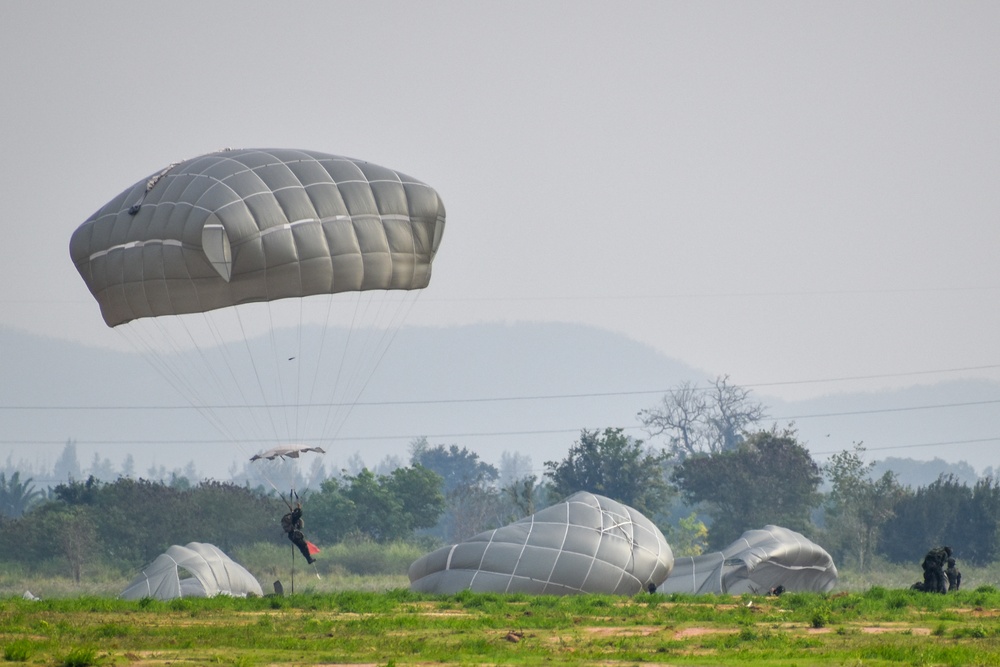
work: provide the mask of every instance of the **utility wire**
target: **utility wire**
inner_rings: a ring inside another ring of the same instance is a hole
[[[608,397],[660,392],[608,392],[600,393],[481,398],[453,399],[438,399],[403,401],[380,401],[345,403],[299,403],[299,407],[388,406],[504,402],[538,400],[592,398]],[[0,406],[0,410],[12,411],[16,410],[35,411],[171,411],[201,409],[220,410],[243,410],[284,409],[297,406],[290,404],[248,404],[246,405],[213,405],[193,407],[189,405],[108,406]],[[766,418],[774,420],[786,420],[885,413],[934,409],[988,405],[1000,403],[1000,398],[987,400],[875,409],[772,417]]]
[[[433,433],[361,436],[344,436],[338,439],[343,442],[360,441],[377,441],[411,439],[423,437],[440,440],[458,438],[491,437],[503,437],[537,435],[578,434],[582,428],[527,430],[483,432]],[[73,443],[87,445],[162,445],[205,444],[230,444],[231,441],[222,439],[200,439],[110,440],[100,439],[82,440],[73,438]],[[1000,436],[977,439],[943,441],[939,442],[872,447],[865,446],[866,451],[966,444],[1000,441]],[[63,438],[58,440],[0,440],[0,444],[47,445],[64,445],[67,439]],[[302,443],[326,441],[320,438],[302,438]],[[266,443],[270,440],[263,438],[245,441],[249,443]],[[626,431],[634,431],[643,429],[639,426],[622,428]],[[814,453],[818,454],[830,454],[836,451]]]
[[[512,396],[374,401],[355,401],[347,403],[316,402],[299,404],[298,407],[336,407],[454,404],[574,399],[656,394],[661,395],[676,393],[678,388],[637,390],[562,394],[547,394]],[[947,369],[928,370],[900,373],[867,375],[805,380],[741,384],[740,387],[748,388],[826,383],[962,372],[1000,368],[1000,363]],[[47,406],[38,405],[0,405],[0,410],[181,410],[191,409],[189,405],[115,406],[85,405]],[[238,409],[287,408],[296,406],[283,404],[246,404],[242,405],[206,405],[201,407],[208,409]],[[971,405],[977,403],[959,403],[925,407],[950,407],[962,405]],[[714,387],[694,387],[695,391],[710,392]],[[979,403],[994,403],[999,401],[985,401]],[[836,414],[859,414],[854,412]]]

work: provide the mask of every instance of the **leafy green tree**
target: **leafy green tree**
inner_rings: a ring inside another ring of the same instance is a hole
[[[860,571],[864,571],[871,556],[878,552],[884,527],[895,515],[895,506],[906,494],[891,471],[885,472],[880,478],[873,480],[871,476],[875,463],[863,463],[864,448],[860,443],[855,445],[853,451],[844,451],[832,456],[823,468],[832,486],[825,502],[826,546],[838,561],[853,559]]]
[[[933,483],[906,493],[895,506],[895,516],[886,524],[883,553],[889,560],[900,563],[909,562],[918,564],[930,548],[948,543],[949,527],[959,513],[960,509],[971,496],[971,489],[951,476],[942,475]]]
[[[886,524],[883,554],[892,561],[918,563],[930,548],[942,545],[950,545],[958,558],[976,565],[986,565],[1000,557],[1000,486],[991,478],[983,478],[971,487],[951,475],[942,475],[933,483],[906,494],[896,506],[895,517]]]
[[[665,531],[665,536],[675,557],[691,557],[698,556],[704,553],[707,547],[708,533],[708,528],[698,517],[696,512],[691,512],[688,516],[679,518],[676,525],[669,525]]]
[[[538,488],[536,484],[538,479],[533,475],[512,481],[511,483],[502,489],[513,509],[508,522],[535,514]]]
[[[236,547],[270,539],[274,535],[283,535],[280,529],[280,518],[285,512],[284,504],[251,488],[227,482],[208,480],[201,482],[180,494],[186,505],[183,531],[193,536],[189,541],[205,541],[214,544],[227,553],[231,553]]]
[[[792,431],[777,432],[773,430],[758,432],[750,436],[738,449],[714,454],[687,457],[675,467],[671,477],[678,486],[687,502],[701,505],[712,520],[709,531],[709,547],[715,549],[728,545],[746,530],[776,524],[808,534],[811,530],[810,513],[819,503],[820,470],[806,448],[797,442]]]
[[[426,438],[421,438],[411,443],[411,464],[422,466],[440,475],[443,480],[443,490],[446,497],[457,489],[464,487],[484,486],[494,482],[500,475],[496,467],[480,460],[478,455],[464,447],[460,448],[454,444],[448,447],[442,445],[430,446]]]
[[[34,487],[32,478],[20,481],[20,471],[14,471],[8,479],[4,473],[0,471],[0,516],[5,516],[9,518],[18,518],[43,498],[43,493]]]
[[[172,544],[185,544],[192,541],[210,542],[227,552],[237,545],[265,540],[275,533],[281,513],[277,501],[232,484],[208,482],[192,487],[178,488],[159,482],[121,478],[112,483],[103,483],[90,476],[86,482],[73,482],[59,485],[53,490],[59,502],[71,507],[86,507],[91,512],[99,545],[105,557],[134,567],[150,561]]]
[[[663,467],[669,455],[645,447],[643,441],[626,436],[621,428],[606,428],[603,432],[583,430],[579,439],[570,449],[566,458],[557,462],[547,460],[545,476],[550,480],[554,496],[562,498],[579,491],[587,491],[605,496],[630,506],[649,516],[663,510],[671,498],[671,490],[664,478]]]
[[[410,537],[415,530],[434,526],[446,506],[441,489],[442,480],[439,475],[421,466],[414,466],[409,468],[398,468],[388,475],[377,475],[366,469],[344,480],[330,479],[323,482],[319,491],[308,496],[307,513],[310,517],[306,535],[314,535],[319,542],[337,543],[353,535],[382,542]]]
[[[305,532],[309,539],[321,545],[337,543],[356,533],[359,520],[359,509],[347,495],[350,478],[329,478],[322,482],[318,491],[310,493],[303,504],[304,510]]]
[[[464,447],[439,445],[431,447],[424,437],[411,444],[411,458],[414,464],[421,465],[439,474],[444,482],[442,487],[446,502],[446,509],[435,528],[436,534],[443,539],[453,541],[464,539],[484,530],[495,527],[505,514],[503,497],[495,485],[500,473],[495,466],[481,461],[478,455]]]
[[[441,483],[441,477],[431,469],[417,465],[410,467],[400,467],[395,469],[388,475],[386,487],[402,506],[402,529],[407,535],[415,530],[424,529],[434,526],[445,509],[445,497],[436,489]]]
[[[82,506],[69,506],[60,502],[45,502],[12,524],[17,540],[9,559],[26,564],[30,569],[47,562],[64,563],[69,569],[68,573],[77,584],[81,582],[85,565],[101,559],[94,511],[90,508]]]
[[[954,526],[954,535],[948,536],[952,544],[956,545],[958,556],[974,564],[984,564],[996,562],[1000,557],[1000,482],[992,477],[986,477],[978,480],[973,487],[969,505],[956,520]]]

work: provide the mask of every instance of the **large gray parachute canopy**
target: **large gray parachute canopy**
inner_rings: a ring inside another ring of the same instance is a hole
[[[722,551],[691,557],[677,558],[671,576],[657,589],[662,593],[719,594],[767,593],[780,585],[785,591],[805,591],[826,592],[833,588],[838,578],[838,573],[831,556],[826,550],[797,532],[779,526],[767,525],[763,529],[746,531],[741,537]]]
[[[445,206],[433,188],[404,174],[360,160],[309,151],[284,149],[241,149],[216,152],[174,164],[127,189],[84,222],[71,237],[70,252],[74,263],[98,302],[107,325],[114,326],[139,318],[200,312],[251,302],[362,290],[408,290],[426,287],[445,226]]]
[[[408,570],[412,591],[449,594],[467,589],[480,592],[519,593],[558,595],[587,593],[633,595],[667,578],[673,565],[672,551],[658,528],[638,511],[608,498],[580,491],[564,501],[504,527],[482,533],[463,542],[442,548],[415,561]]]

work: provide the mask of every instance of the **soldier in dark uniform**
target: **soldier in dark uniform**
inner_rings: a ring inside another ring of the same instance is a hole
[[[303,556],[310,565],[316,560],[312,558],[302,531],[304,524],[302,517],[302,512],[301,503],[297,503],[292,511],[284,515],[281,520],[281,524],[282,528],[292,542],[296,545]]]
[[[948,588],[949,592],[959,590],[961,583],[961,573],[956,566],[956,558],[948,558],[947,562],[948,566],[945,572],[948,582]]]
[[[922,566],[924,571],[924,591],[929,592],[946,593],[947,589],[944,568],[945,564],[952,554],[951,548],[947,546],[932,548],[925,556],[922,562]]]

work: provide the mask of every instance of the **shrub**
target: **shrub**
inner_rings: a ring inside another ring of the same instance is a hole
[[[93,648],[87,647],[77,647],[70,650],[70,651],[63,660],[64,667],[88,667],[96,663],[96,652]]]
[[[32,657],[34,650],[32,643],[28,640],[24,639],[18,639],[5,646],[3,653],[4,659],[8,661],[19,662],[26,662]]]

